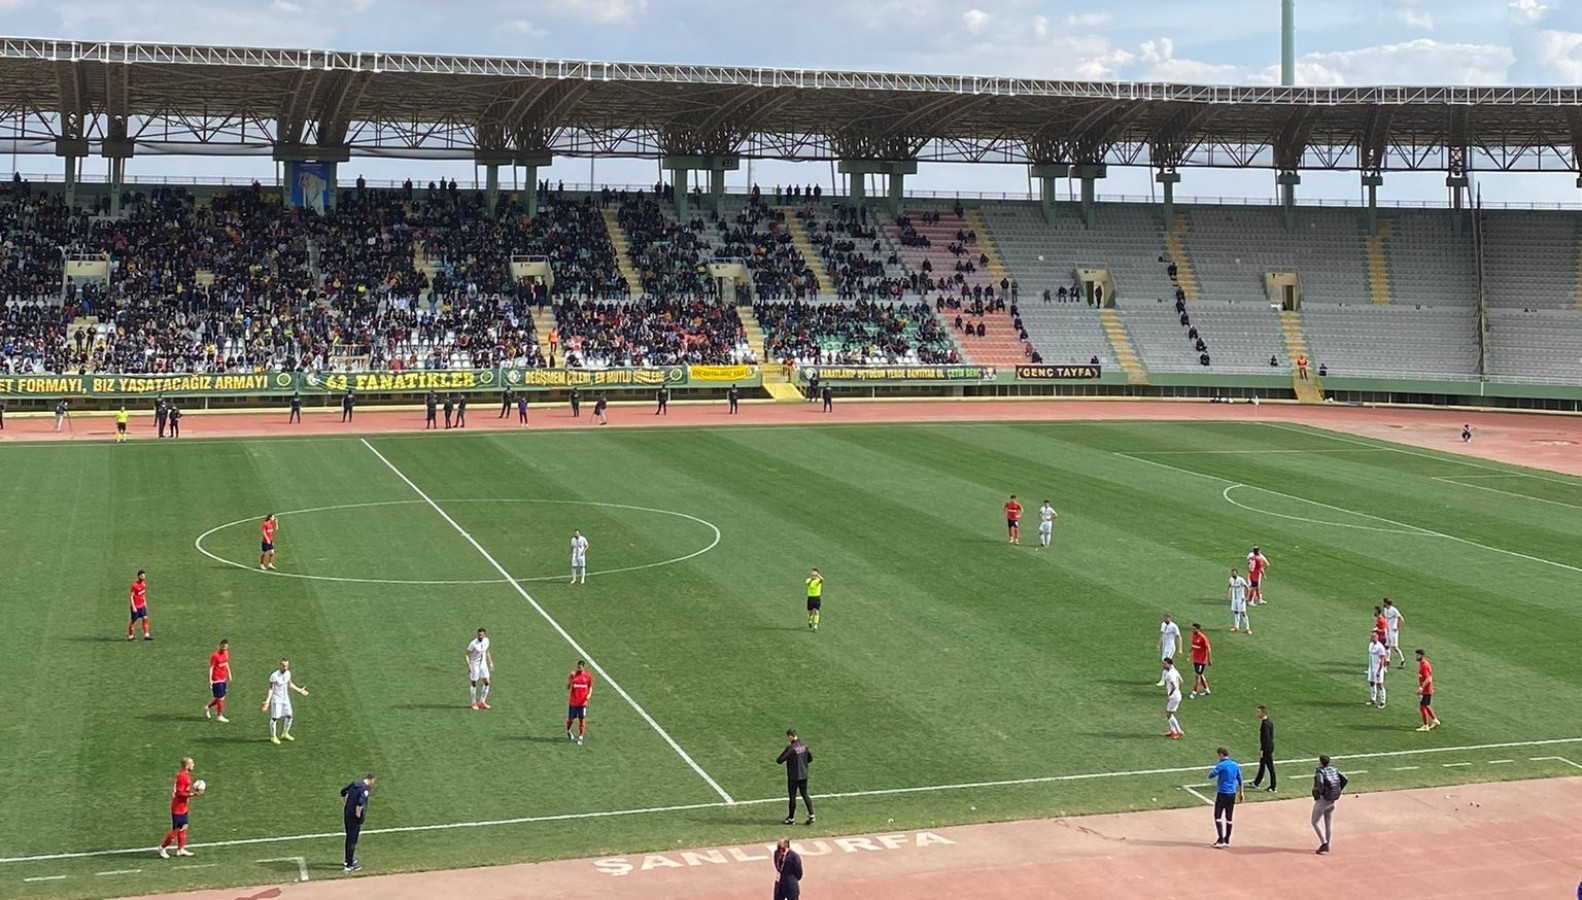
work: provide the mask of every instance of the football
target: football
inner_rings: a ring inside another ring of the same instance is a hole
[[[206,782],[201,779],[194,781],[192,787],[194,792],[199,793],[203,793],[206,789]]]

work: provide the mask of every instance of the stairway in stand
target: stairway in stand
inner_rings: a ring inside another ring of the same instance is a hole
[[[1300,403],[1307,404],[1322,404],[1324,395],[1322,385],[1311,362],[1311,357],[1307,350],[1300,312],[1285,311],[1280,313],[1282,331],[1286,347],[1287,357],[1291,364],[1291,375],[1294,390]],[[1303,356],[1309,357],[1309,379],[1301,379],[1296,366],[1296,360]]]
[[[1113,308],[1100,308],[1099,313],[1101,325],[1108,339],[1116,359],[1125,373],[1129,384],[1138,385],[1145,385],[1149,383],[1147,370],[1141,361],[1132,344],[1125,326]]]
[[[619,221],[617,211],[607,208],[602,208],[601,213],[606,225],[607,233],[614,248],[619,269],[627,285],[629,295],[635,299],[641,297],[643,293],[641,279],[630,254],[629,244],[623,228]]]
[[[414,268],[423,275],[430,288],[420,292],[420,300],[426,301],[431,291],[434,280],[439,270],[437,265],[429,256],[423,242],[419,241],[414,244]]]
[[[549,333],[555,328],[555,321],[552,306],[533,306],[532,313],[532,319],[535,331],[536,342],[541,355],[547,361],[550,357]],[[557,364],[563,361],[556,359]]]
[[[785,216],[786,226],[794,247],[801,253],[807,266],[813,273],[818,285],[818,295],[834,296],[835,288],[828,274],[821,257],[812,242],[802,221],[796,217],[794,207],[782,206],[775,208]]]
[[[1393,236],[1394,223],[1389,220],[1379,220],[1374,233],[1364,237],[1364,245],[1366,264],[1370,293],[1373,303],[1377,305],[1388,305],[1391,301],[1389,268],[1385,249],[1385,241]]]
[[[738,306],[738,313],[743,325],[743,335],[749,346],[764,362],[761,367],[764,391],[777,401],[784,402],[802,401],[806,399],[798,387],[790,380],[786,366],[768,361],[765,345],[766,336],[750,306]]]
[[[959,220],[952,211],[941,211],[939,223],[923,223],[916,211],[910,211],[916,231],[930,241],[929,248],[905,244],[900,240],[899,229],[892,219],[883,225],[908,270],[921,273],[924,260],[930,261],[934,278],[944,278],[952,274],[958,258],[946,248],[955,242],[957,231],[974,231],[977,236],[977,244],[967,246],[966,251],[959,259],[972,261],[976,271],[964,274],[966,287],[992,286],[997,297],[1001,291],[1000,281],[1008,277],[986,228],[976,211],[966,211]],[[968,337],[954,330],[955,312],[947,309],[944,316],[958,344],[963,347],[967,362],[1007,368],[1026,362],[1027,358],[1008,309],[1003,312],[990,312],[981,317],[963,316],[974,324],[983,323],[986,335]],[[987,264],[979,264],[979,256],[987,257]],[[959,288],[950,295],[960,298]]]
[[[1187,214],[1175,214],[1164,236],[1164,242],[1169,259],[1177,266],[1176,283],[1182,290],[1188,301],[1198,300],[1199,296],[1199,288],[1184,241],[1190,226]]]

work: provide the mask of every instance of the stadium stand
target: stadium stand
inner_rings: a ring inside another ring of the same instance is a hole
[[[1306,302],[1301,312],[1314,364],[1326,366],[1330,375],[1433,378],[1471,378],[1477,371],[1476,311],[1471,308],[1390,306],[1360,309],[1356,306]]]
[[[747,340],[736,307],[701,298],[679,299],[648,299],[627,303],[583,301],[558,303],[555,307],[555,321],[568,366],[594,368],[658,365],[748,363],[757,359]]]
[[[1582,301],[1582,293],[1579,289],[1579,243],[1582,239],[1582,221],[1575,214],[1531,211],[1490,211],[1483,214],[1486,298],[1491,307],[1512,309],[1578,309]]]
[[[1488,316],[1487,348],[1488,375],[1495,379],[1541,382],[1582,382],[1582,310],[1530,309],[1491,309]]]
[[[851,303],[759,302],[753,312],[765,335],[765,359],[799,366],[829,364],[944,364],[960,362],[959,352],[926,303],[882,303],[860,300]]]
[[[1019,284],[1003,274],[996,278],[997,262],[990,256],[990,248],[981,245],[979,232],[959,203],[949,209],[920,205],[904,211],[884,228],[910,278],[915,274],[918,293],[936,297],[935,308],[948,320],[963,319],[963,326],[954,329],[969,361],[1006,367],[1033,359],[1037,351],[1028,342],[1008,307],[1019,298]],[[988,242],[986,231],[981,240]]]

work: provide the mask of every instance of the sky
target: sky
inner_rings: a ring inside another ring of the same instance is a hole
[[[1215,84],[1279,83],[1279,0],[1128,0],[1089,4],[1027,0],[801,0],[793,4],[729,0],[186,0],[0,0],[0,32],[12,36],[633,61]],[[1297,0],[1297,82],[1303,84],[1582,85],[1582,0]],[[1024,166],[924,164],[908,181],[908,190],[1026,193],[1029,189]],[[1574,175],[1511,174],[1478,179],[1486,200],[1522,202],[1582,202]],[[128,175],[274,177],[270,160],[149,157],[131,161]],[[1176,197],[1270,198],[1275,194],[1274,173],[1185,170]],[[343,180],[454,177],[464,185],[482,177],[471,164],[357,159],[342,168]],[[599,160],[564,160],[547,175],[570,183],[652,183],[658,172],[654,161]],[[1380,201],[1444,201],[1443,174],[1387,175]],[[830,165],[757,162],[750,177],[765,186],[780,182],[832,184]],[[1361,190],[1357,173],[1304,173],[1300,198],[1357,200]],[[1151,172],[1111,168],[1100,195],[1149,195]],[[38,156],[17,161],[23,172],[53,171],[55,160]],[[727,180],[738,189],[750,178],[745,164]]]

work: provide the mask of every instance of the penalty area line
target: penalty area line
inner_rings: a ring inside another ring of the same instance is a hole
[[[658,721],[651,716],[624,688],[620,686],[552,615],[504,567],[489,551],[435,501],[366,439],[360,439],[361,443],[394,474],[456,531],[551,627],[604,681],[608,687],[621,697],[706,784],[728,805],[735,802],[729,793],[692,758]]]
[[[785,796],[767,798],[662,806],[620,810],[532,816],[467,822],[388,827],[363,830],[364,835],[397,834],[625,817],[777,804],[786,803]],[[856,799],[896,795],[1164,775],[1209,771],[1205,765],[1111,772],[1092,772],[1018,779],[815,794],[817,800]],[[1333,756],[1333,760],[1357,760],[1500,749],[1582,744],[1582,737],[1565,738],[1376,752]],[[218,848],[311,840],[341,839],[343,831],[247,838],[189,844],[195,849]],[[87,851],[0,858],[0,865],[157,852],[157,846]],[[1558,756],[1531,757],[1531,761],[1560,761],[1579,769],[1582,765]],[[1311,757],[1275,761],[1278,766],[1312,763]],[[1352,774],[1363,774],[1366,770],[1352,770]]]

